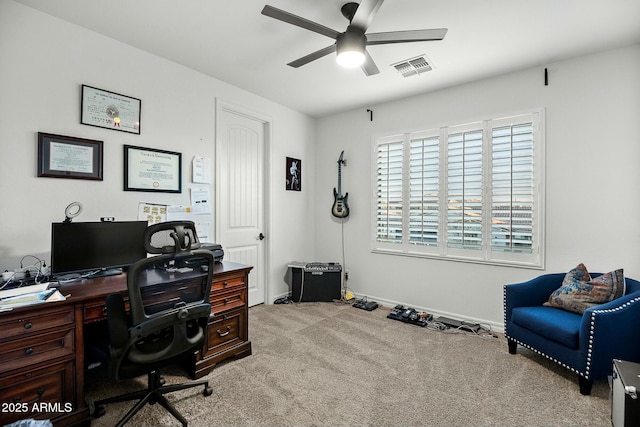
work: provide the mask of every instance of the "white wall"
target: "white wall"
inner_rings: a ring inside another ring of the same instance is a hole
[[[214,158],[215,128],[215,101],[220,99],[271,118],[273,125],[272,139],[267,156],[270,162],[266,186],[269,190],[270,226],[267,231],[272,255],[267,285],[271,295],[283,294],[288,288],[283,280],[288,262],[299,257],[314,258],[308,236],[314,221],[314,165],[312,161],[315,133],[314,119],[192,70],[10,1],[2,0],[0,4],[0,270],[17,268],[23,255],[33,255],[49,261],[50,223],[64,220],[64,209],[71,202],[80,201],[85,209],[75,221],[96,221],[103,216],[112,216],[119,220],[136,220],[138,201],[183,205],[188,205],[191,172],[190,161],[196,155]],[[47,178],[38,178],[36,173],[37,135],[38,131],[104,141],[104,181]],[[181,152],[183,157],[183,192],[179,194],[123,192],[123,144],[142,146]],[[141,135],[137,135],[80,125],[80,97],[82,83],[142,99]],[[303,159],[303,192],[285,192],[285,160],[287,156]],[[26,259],[24,264],[31,265],[34,259]]]
[[[640,209],[638,161],[640,157],[640,45],[540,66],[536,68],[371,107],[374,120],[370,122],[366,107],[320,119],[318,123],[316,156],[318,175],[316,186],[318,201],[316,256],[320,259],[340,259],[340,224],[328,213],[332,200],[332,187],[336,186],[336,160],[342,149],[349,163],[343,170],[343,192],[348,191],[351,213],[345,224],[346,266],[350,273],[349,287],[358,295],[365,295],[374,300],[403,304],[454,317],[484,321],[499,328],[502,323],[502,284],[522,281],[546,272],[564,272],[582,262],[592,271],[609,271],[622,267],[628,277],[640,278],[640,223],[636,215]],[[546,271],[377,254],[370,253],[372,195],[372,146],[374,137],[404,131],[425,129],[525,111],[540,107],[546,108]],[[544,86],[543,73],[546,65],[549,70],[549,86]],[[415,78],[430,78],[428,74]]]

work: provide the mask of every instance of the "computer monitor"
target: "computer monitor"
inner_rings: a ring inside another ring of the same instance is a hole
[[[51,234],[51,272],[54,277],[66,276],[70,278],[77,276],[91,277],[118,274],[135,262],[148,256],[144,244],[143,234],[147,227],[147,221],[117,221],[115,222],[74,222],[52,223]]]

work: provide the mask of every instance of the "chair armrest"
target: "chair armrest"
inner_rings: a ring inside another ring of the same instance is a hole
[[[538,276],[528,281],[520,283],[504,285],[504,298],[505,320],[510,319],[512,309],[516,307],[539,306],[548,300],[551,293],[560,287],[565,276],[565,272]]]
[[[605,366],[609,369],[613,358],[637,362],[640,361],[640,309],[640,291],[636,291],[607,303],[588,308],[583,315],[580,333],[580,348],[592,354],[588,355],[592,366],[597,367]],[[603,374],[594,372],[598,377]]]

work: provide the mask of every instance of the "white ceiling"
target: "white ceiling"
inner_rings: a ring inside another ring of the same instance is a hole
[[[387,0],[379,10],[367,32],[377,32],[446,27],[449,31],[443,41],[369,46],[368,51],[380,69],[380,74],[366,77],[360,69],[344,69],[335,63],[335,55],[329,55],[297,69],[286,66],[288,62],[332,44],[332,39],[262,15],[261,11],[266,3],[342,32],[349,22],[341,15],[340,8],[347,0],[112,0],[105,1],[69,0],[14,0],[20,3],[181,64],[311,116],[318,117],[349,109],[369,106],[373,104],[535,66],[543,66],[562,59],[640,42],[640,0]],[[423,54],[433,63],[435,70],[405,79],[389,65]]]

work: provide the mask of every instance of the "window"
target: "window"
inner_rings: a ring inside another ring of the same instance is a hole
[[[543,124],[543,110],[528,114],[430,130],[378,138],[375,145],[375,164],[376,176],[373,251],[529,267],[543,267],[543,156],[544,151]]]

